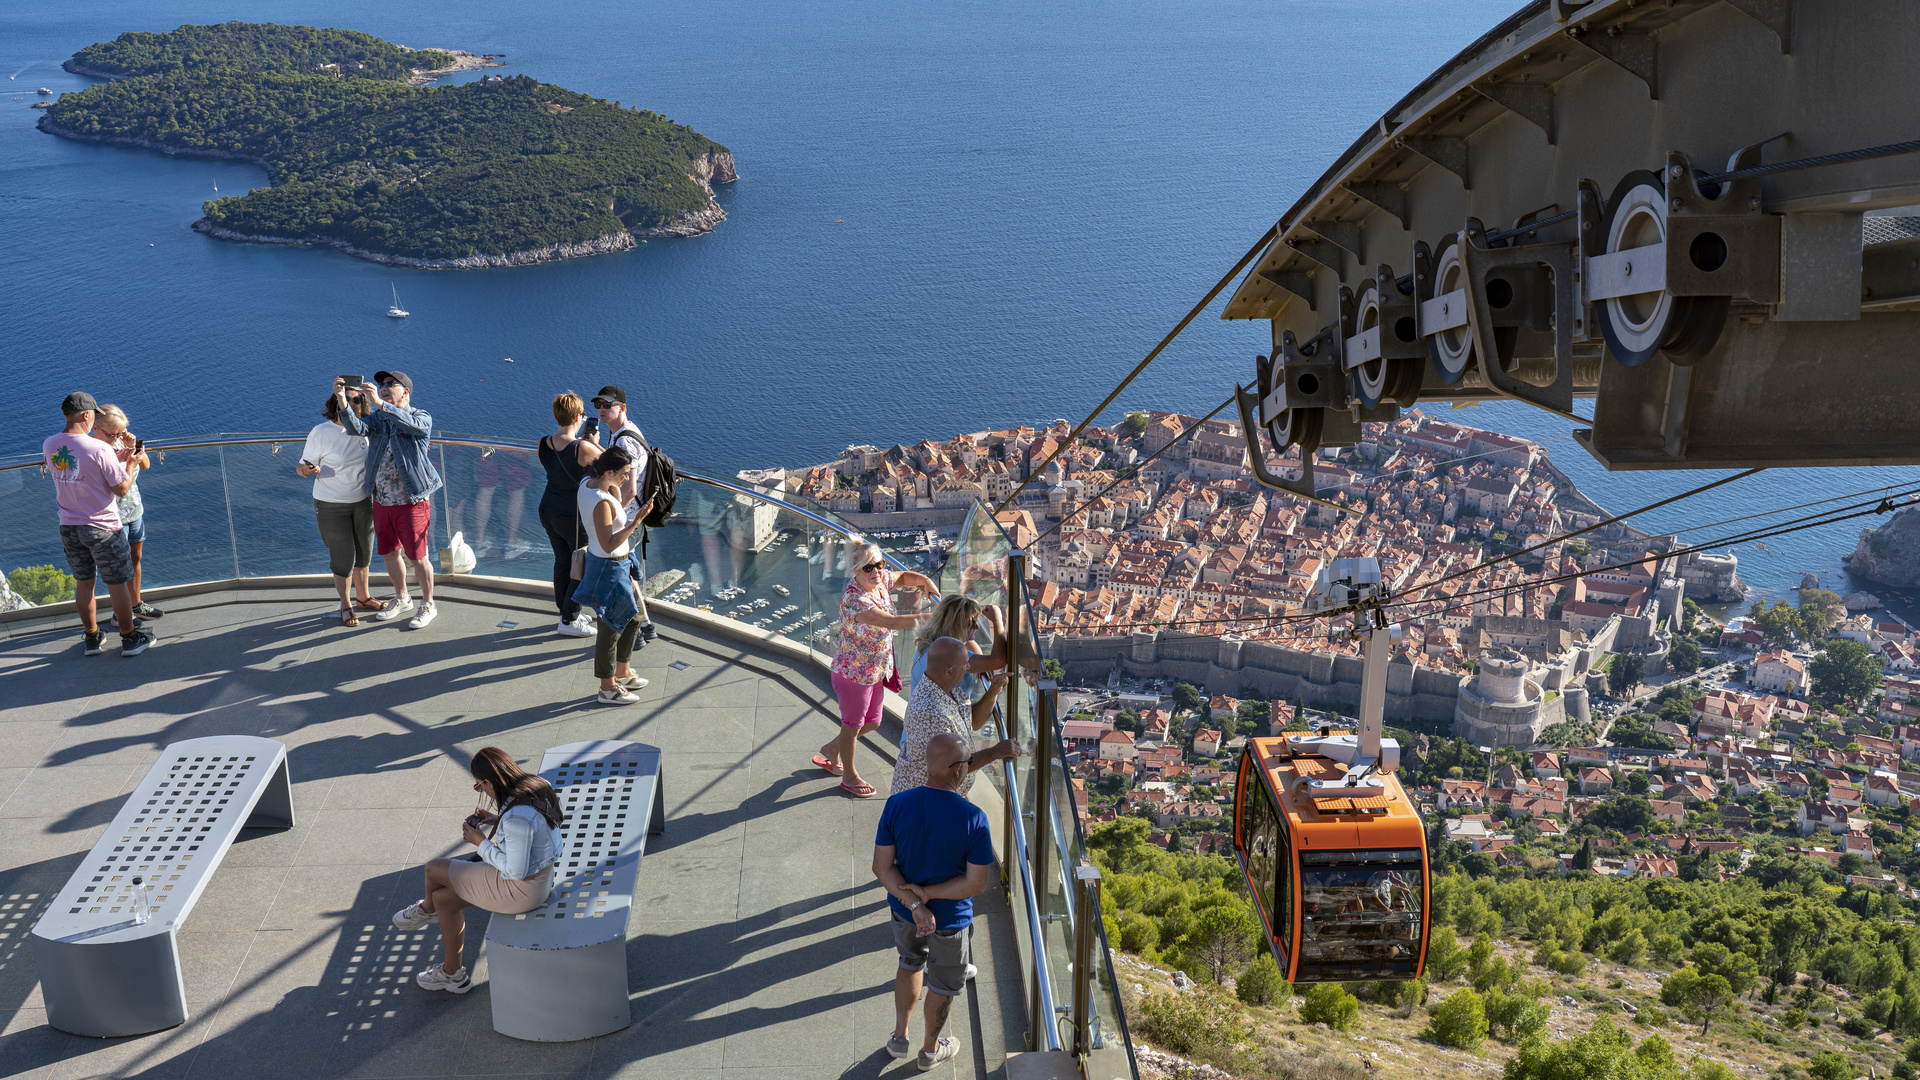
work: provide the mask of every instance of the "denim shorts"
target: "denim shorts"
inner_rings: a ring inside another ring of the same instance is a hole
[[[61,525],[59,529],[65,554],[75,578],[79,581],[103,580],[108,585],[124,584],[133,578],[133,567],[125,529],[106,529],[83,525]]]
[[[123,525],[122,530],[129,544],[142,544],[145,540],[145,527],[144,516]]]

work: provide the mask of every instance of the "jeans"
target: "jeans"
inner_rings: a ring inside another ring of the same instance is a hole
[[[572,598],[575,587],[570,574],[573,551],[585,543],[578,516],[561,516],[543,509],[539,513],[539,519],[548,536],[554,555],[553,585],[555,602],[562,622],[574,620],[582,606]]]

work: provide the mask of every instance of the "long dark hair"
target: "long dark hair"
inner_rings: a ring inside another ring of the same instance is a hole
[[[489,746],[478,751],[471,760],[470,771],[475,780],[488,782],[494,791],[498,813],[503,816],[514,805],[527,805],[543,816],[551,827],[557,828],[566,820],[555,791],[547,780],[522,769],[504,749]]]

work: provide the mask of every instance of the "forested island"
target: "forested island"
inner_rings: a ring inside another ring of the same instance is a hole
[[[415,50],[350,30],[230,22],[157,33],[130,33],[76,52],[67,69],[111,80],[61,99],[39,120],[40,129],[64,137],[255,162],[267,170],[272,186],[208,202],[194,228],[220,239],[327,245],[376,262],[441,269],[515,265],[632,248],[638,236],[689,236],[709,231],[724,217],[710,185],[736,179],[729,150],[666,117],[518,76],[440,87],[418,85],[438,74],[487,61],[448,50]]]

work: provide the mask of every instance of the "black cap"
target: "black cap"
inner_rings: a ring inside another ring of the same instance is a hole
[[[627,404],[627,398],[626,393],[622,387],[615,385],[606,385],[595,396],[592,400],[596,407],[604,401],[616,402],[623,405]]]
[[[374,376],[376,386],[386,381],[391,380],[398,383],[410,392],[414,389],[411,379],[404,372],[396,371],[377,371]]]
[[[81,391],[70,393],[64,400],[62,408],[64,414],[70,416],[87,411],[97,411],[98,405],[94,398],[88,393]]]

